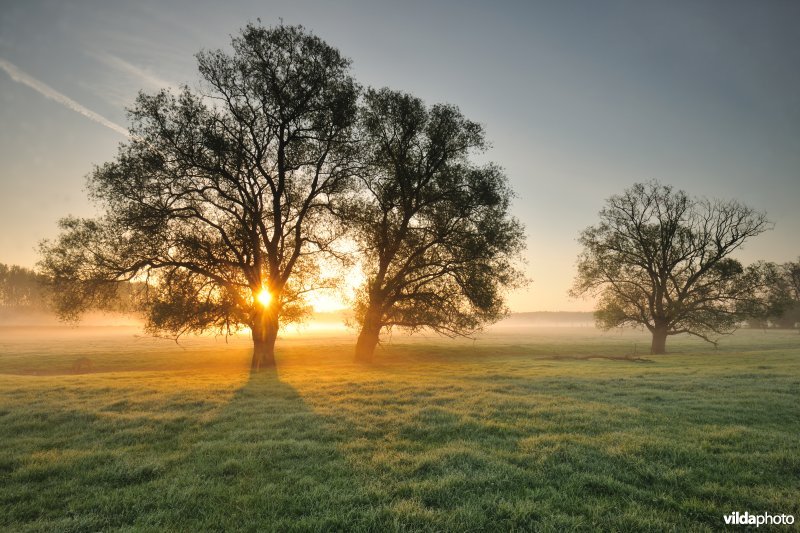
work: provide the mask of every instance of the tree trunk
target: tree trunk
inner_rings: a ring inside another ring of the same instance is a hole
[[[657,326],[652,332],[651,354],[657,355],[666,353],[666,347],[667,331],[666,327],[659,327]]]
[[[258,371],[264,368],[271,368],[275,366],[275,346],[278,330],[278,320],[274,313],[261,312],[257,315],[255,323],[251,326],[253,343],[253,353],[251,367],[251,371]]]
[[[382,325],[380,319],[380,313],[372,310],[372,305],[366,314],[365,319],[358,337],[355,352],[355,361],[359,363],[369,363],[373,362],[375,349],[379,341],[379,336]]]

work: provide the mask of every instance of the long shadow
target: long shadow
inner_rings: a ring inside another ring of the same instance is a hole
[[[326,430],[323,421],[315,415],[295,389],[280,380],[275,369],[253,374],[245,386],[236,392],[230,403],[193,438],[187,452],[169,475],[162,478],[157,489],[163,498],[144,520],[133,525],[180,530],[209,531],[284,531],[291,530],[314,531],[351,529],[359,520],[359,509],[365,509],[364,496],[350,466],[338,451],[339,438]]]
[[[88,389],[67,385],[37,391],[28,387],[7,390],[9,403],[0,402],[0,435],[6,446],[0,457],[0,530],[25,530],[95,531],[123,528],[158,531],[306,531],[368,529],[371,513],[366,494],[353,469],[339,452],[340,436],[331,433],[294,388],[281,381],[274,370],[253,375],[224,405],[218,402],[219,389],[211,388],[207,399],[197,389],[184,394],[177,383],[174,397],[148,396],[147,387],[133,393],[128,388]],[[71,395],[71,403],[57,404],[61,395]],[[111,393],[125,394],[115,400]],[[108,404],[97,409],[96,401]]]

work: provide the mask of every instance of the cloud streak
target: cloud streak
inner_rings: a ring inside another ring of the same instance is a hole
[[[28,86],[47,98],[59,103],[91,120],[108,128],[126,137],[130,137],[126,128],[109,120],[75,101],[53,88],[26,73],[5,59],[0,58],[0,69],[4,70],[11,78],[14,81],[22,84]]]
[[[117,56],[104,52],[90,52],[90,55],[106,65],[142,82],[152,88],[158,89],[165,88],[173,88],[173,84],[144,69],[137,66]]]

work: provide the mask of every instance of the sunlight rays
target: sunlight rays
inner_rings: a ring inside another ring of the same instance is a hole
[[[267,289],[263,289],[256,295],[256,299],[259,304],[264,307],[269,307],[272,302],[273,298],[271,293]]]

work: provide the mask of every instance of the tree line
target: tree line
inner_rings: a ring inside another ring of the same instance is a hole
[[[55,287],[52,279],[44,274],[33,269],[17,265],[11,265],[0,263],[0,309],[10,314],[16,314],[29,312],[40,313],[52,313],[57,311],[54,306],[55,296]],[[135,284],[121,283],[116,285],[114,297],[109,299],[104,306],[96,306],[91,310],[114,312],[128,312],[134,310],[134,302],[137,291],[142,289]]]
[[[47,311],[50,307],[50,294],[46,277],[31,269],[15,265],[8,265],[0,263],[0,308],[17,312],[22,311]]]
[[[509,213],[514,193],[501,166],[477,161],[488,145],[484,129],[450,104],[427,105],[414,95],[387,88],[363,88],[353,77],[349,58],[300,26],[249,24],[231,42],[232,51],[203,51],[196,55],[200,74],[198,88],[140,94],[129,112],[130,139],[120,145],[116,159],[96,167],[88,177],[88,192],[103,214],[97,218],[62,218],[58,238],[41,243],[40,271],[52,283],[54,304],[61,317],[74,320],[91,307],[110,305],[122,283],[134,287],[130,299],[152,333],[229,332],[248,326],[253,336],[253,370],[275,364],[275,341],[281,324],[303,319],[309,310],[304,295],[336,281],[320,260],[359,264],[366,277],[353,302],[359,332],[355,356],[358,361],[371,361],[383,328],[430,329],[446,335],[468,335],[505,315],[504,294],[526,283],[520,264],[525,245],[524,226]],[[743,268],[727,256],[745,240],[769,228],[766,217],[738,204],[704,204],[654,183],[612,198],[599,226],[585,230],[575,295],[600,290],[600,324],[609,327],[630,323],[645,325],[654,332],[654,352],[663,348],[662,336],[684,331],[704,336],[729,330],[740,316],[766,313],[763,301],[746,291],[767,286],[766,267]]]

